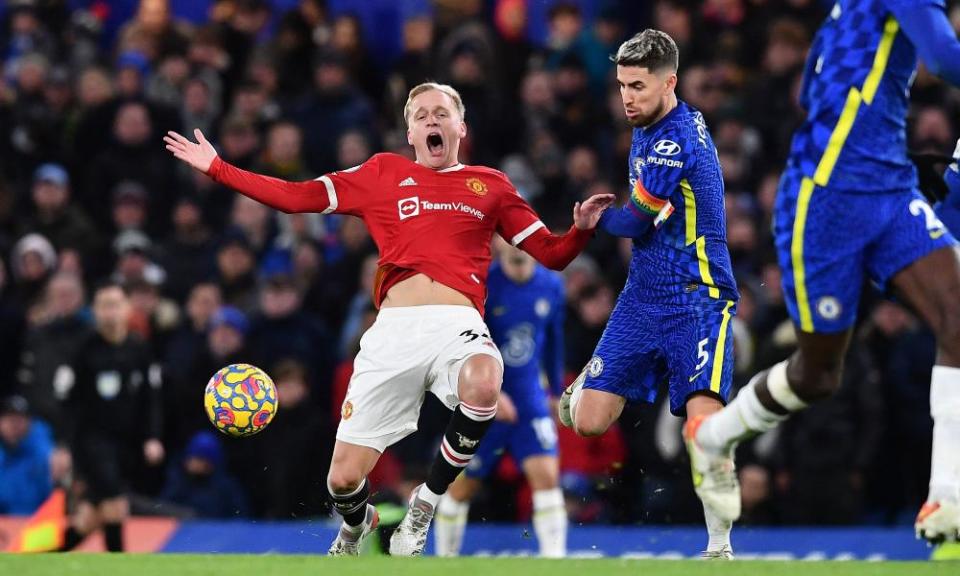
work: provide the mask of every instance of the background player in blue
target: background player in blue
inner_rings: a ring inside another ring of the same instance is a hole
[[[463,473],[451,485],[439,504],[435,525],[436,553],[441,556],[454,556],[459,553],[466,525],[469,503],[482,483],[495,469],[506,450],[522,468],[533,492],[533,524],[542,557],[563,557],[566,552],[567,520],[563,493],[559,486],[559,469],[557,453],[557,432],[542,381],[545,374],[552,398],[558,398],[562,388],[563,366],[563,330],[565,301],[563,281],[559,275],[537,264],[533,258],[496,237],[495,244],[498,256],[489,274],[485,317],[492,336],[504,359],[504,377],[497,419],[482,441],[474,458]]]
[[[687,444],[697,472],[710,476],[716,462],[727,457],[738,441],[774,427],[790,414],[832,394],[840,385],[843,360],[851,335],[864,277],[896,295],[930,325],[938,339],[938,355],[931,379],[930,402],[934,424],[930,491],[914,525],[918,535],[932,541],[957,538],[960,527],[960,259],[954,239],[919,192],[916,170],[907,157],[905,128],[909,89],[920,56],[931,71],[960,86],[960,46],[947,19],[943,0],[842,0],[836,3],[818,32],[807,60],[801,100],[809,115],[795,134],[788,163],[780,183],[775,214],[775,238],[783,275],[783,288],[800,346],[792,358],[758,374],[723,411],[705,420],[687,423]],[[736,492],[736,486],[711,484],[709,490]]]
[[[670,408],[674,415],[696,417],[720,411],[729,394],[733,371],[731,323],[739,297],[726,244],[723,179],[717,153],[701,114],[676,97],[678,50],[673,40],[663,32],[647,29],[621,45],[616,56],[617,76],[627,120],[635,127],[629,165],[630,199],[622,208],[605,210],[599,223],[608,233],[634,239],[628,279],[589,365],[561,397],[560,421],[585,436],[602,434],[618,418],[627,401],[654,402],[660,381],[669,380]],[[739,499],[735,510],[705,503],[704,509],[710,538],[704,557],[731,559],[730,528],[739,511]],[[737,485],[732,457],[719,462],[722,472],[702,481]],[[717,509],[726,510],[726,517],[712,513]]]

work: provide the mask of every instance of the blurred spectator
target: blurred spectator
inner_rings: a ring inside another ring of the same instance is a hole
[[[373,291],[378,268],[376,255],[370,255],[364,261],[361,270],[360,284],[357,291],[349,302],[348,309],[339,338],[338,348],[339,358],[347,358],[353,355],[352,350],[365,330],[363,326],[363,320],[367,310],[373,305]]]
[[[351,80],[344,54],[331,49],[325,49],[314,55],[313,88],[294,108],[293,117],[299,125],[305,127],[304,140],[305,160],[310,171],[316,174],[322,174],[336,169],[336,142],[343,133],[349,130],[358,130],[369,136],[372,141],[375,137],[373,108],[368,98],[355,87]]]
[[[39,305],[48,280],[57,266],[57,255],[53,246],[43,235],[32,233],[21,238],[13,247],[11,265],[14,282],[14,293],[17,303],[25,311],[25,315],[28,321],[33,321],[41,312]]]
[[[147,190],[143,185],[135,181],[126,180],[118,183],[112,190],[112,221],[115,231],[120,232],[128,230],[137,230],[142,231],[146,230],[147,212]]]
[[[166,356],[166,348],[181,321],[181,311],[176,302],[161,295],[159,285],[145,280],[137,280],[131,282],[126,286],[129,292],[132,308],[130,325],[132,331],[148,342],[155,357],[162,358]]]
[[[224,456],[220,442],[214,432],[204,431],[196,434],[191,438],[181,459],[170,466],[160,499],[186,507],[199,518],[222,518],[245,517],[249,514],[247,499],[238,481],[224,469]]]
[[[255,254],[259,255],[266,249],[275,231],[274,227],[276,211],[246,196],[234,194],[230,219],[230,225],[243,233]],[[290,143],[281,143],[280,147],[283,147]]]
[[[22,223],[23,233],[37,233],[48,239],[57,251],[70,250],[78,252],[86,265],[92,264],[93,259],[101,247],[98,233],[85,213],[71,201],[70,178],[63,166],[56,164],[44,164],[37,169],[34,175],[31,197],[33,204],[33,214]]]
[[[285,359],[271,366],[270,370],[278,392],[278,414],[270,426],[249,441],[231,444],[231,466],[247,487],[253,509],[258,516],[287,520],[323,516],[328,513],[327,497],[324,493],[328,465],[333,444],[334,428],[311,400],[309,381],[311,377],[303,364],[295,360]]]
[[[168,0],[141,0],[134,19],[129,22],[119,31],[118,51],[134,50],[142,54],[150,61],[159,61],[167,55],[181,51],[188,42],[189,30],[186,24],[175,21],[172,17]]]
[[[337,16],[332,22],[329,43],[330,47],[344,55],[347,67],[352,78],[360,90],[370,98],[375,99],[383,92],[383,83],[381,79],[379,64],[371,59],[363,42],[364,32],[360,19],[354,14],[345,13]]]
[[[577,292],[573,304],[573,314],[568,314],[565,327],[567,338],[566,367],[578,371],[587,364],[612,312],[614,303],[614,295],[610,287],[605,284],[588,284]]]
[[[53,425],[58,439],[62,440],[66,432],[63,428],[64,418],[62,403],[68,391],[67,382],[57,371],[58,367],[68,363],[92,328],[92,320],[85,306],[86,301],[84,286],[81,278],[75,274],[67,272],[59,272],[52,277],[45,290],[42,313],[38,317],[38,322],[29,328],[25,337],[17,375],[19,389],[30,403],[33,413]]]
[[[262,155],[262,161],[255,167],[254,171],[286,180],[306,180],[311,179],[311,174],[306,170],[302,156],[302,132],[298,126],[290,122],[282,121],[272,124],[267,133],[266,147]],[[254,205],[263,206],[254,202]]]
[[[259,313],[252,324],[249,340],[250,348],[256,359],[256,363],[262,366],[271,366],[286,358],[296,359],[303,364],[314,379],[314,388],[320,390],[328,390],[335,354],[335,339],[331,337],[325,325],[313,314],[302,310],[302,296],[288,272],[278,272],[267,278],[262,285],[259,298]]]
[[[203,217],[202,209],[197,198],[186,195],[180,197],[174,207],[172,217],[172,232],[163,244],[159,259],[161,266],[169,273],[163,291],[176,301],[182,303],[196,282],[211,278],[214,259],[214,245],[212,235]]]
[[[253,311],[256,306],[256,256],[249,241],[243,232],[231,227],[223,236],[217,248],[216,256],[217,278],[223,297],[224,302],[247,312]]]
[[[119,233],[114,240],[113,245],[116,261],[113,276],[114,280],[126,285],[136,282],[144,282],[155,285],[162,285],[167,275],[163,268],[153,261],[153,246],[149,237],[142,231],[131,229]]]
[[[31,515],[49,495],[53,487],[49,462],[53,447],[52,437],[48,426],[40,420],[31,417],[28,403],[23,396],[11,396],[0,401],[0,479],[0,514],[17,515]]]
[[[278,96],[285,100],[294,100],[304,92],[310,85],[311,68],[310,59],[317,46],[329,38],[330,33],[326,20],[326,11],[324,3],[318,0],[304,0],[281,16],[274,42],[276,67],[278,71]]]
[[[175,173],[169,155],[154,142],[155,128],[148,109],[144,104],[137,102],[128,102],[119,107],[113,120],[112,141],[105,150],[96,156],[87,170],[88,182],[81,201],[101,229],[107,228],[109,215],[102,208],[108,201],[109,195],[117,184],[125,180],[137,181],[147,189],[151,230],[163,230],[168,221],[173,195],[170,191],[175,189],[173,177]]]

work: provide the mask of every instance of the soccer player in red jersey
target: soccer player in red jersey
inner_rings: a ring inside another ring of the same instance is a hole
[[[367,502],[370,491],[366,478],[384,449],[415,431],[425,391],[433,392],[453,413],[427,480],[411,494],[408,511],[391,540],[391,555],[421,555],[436,505],[450,483],[470,461],[495,415],[504,366],[481,315],[486,294],[486,278],[491,259],[490,243],[495,231],[551,269],[562,269],[584,248],[603,210],[613,202],[613,195],[597,195],[573,207],[574,225],[563,235],[552,235],[502,172],[484,167],[462,165],[458,159],[460,140],[466,136],[465,111],[459,94],[450,86],[426,82],[411,89],[404,111],[409,142],[415,149],[416,163],[396,154],[378,153],[359,166],[305,182],[289,182],[244,171],[224,162],[199,130],[195,130],[196,143],[172,131],[163,139],[174,156],[235,190],[283,212],[312,212],[349,214],[362,217],[381,253],[373,298],[380,309],[376,322],[363,336],[342,413],[328,479],[332,503],[345,520],[329,551],[331,555],[357,555],[361,539],[377,526],[377,510]]]

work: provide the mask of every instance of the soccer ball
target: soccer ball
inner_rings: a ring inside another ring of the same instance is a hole
[[[232,364],[221,369],[210,378],[205,390],[204,406],[209,419],[216,428],[226,434],[237,437],[244,437],[258,433],[268,425],[275,415],[278,405],[276,388],[271,378],[262,370],[250,364]]]

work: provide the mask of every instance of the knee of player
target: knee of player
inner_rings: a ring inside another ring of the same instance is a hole
[[[497,404],[502,378],[502,371],[495,358],[485,355],[471,357],[464,365],[459,376],[460,399],[475,406],[491,406]]]
[[[574,429],[579,436],[584,437],[590,437],[602,435],[608,428],[610,423],[606,419],[586,411],[578,411],[575,418]]]
[[[329,492],[333,494],[348,494],[357,490],[365,478],[357,471],[346,469],[331,469],[328,475],[327,482]]]

